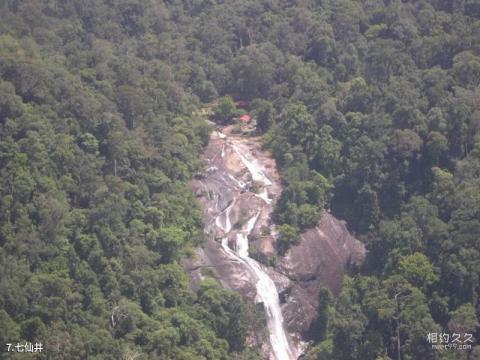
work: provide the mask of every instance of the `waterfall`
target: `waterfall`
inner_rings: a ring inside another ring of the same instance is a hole
[[[233,199],[232,201],[225,210],[224,210],[215,218],[215,222],[216,226],[224,232],[227,233],[232,229],[232,224],[230,218],[230,214],[231,210],[235,204],[236,199]]]
[[[249,247],[248,238],[254,227],[261,213],[261,209],[256,212],[239,230],[236,230],[235,248],[233,251],[229,245],[229,233],[234,232],[231,219],[230,218],[232,209],[236,203],[235,197],[230,205],[216,216],[215,221],[217,228],[221,229],[225,235],[222,240],[221,245],[225,252],[230,258],[243,264],[249,273],[256,279],[257,301],[263,303],[266,312],[270,343],[273,353],[272,355],[275,360],[292,360],[296,359],[296,352],[295,348],[291,346],[286,332],[284,327],[278,292],[274,282],[262,266],[253,259],[249,257]],[[273,184],[264,173],[255,159],[247,158],[236,145],[232,145],[233,149],[252,176],[253,180],[263,184],[263,188],[260,194],[255,195],[263,200],[266,204],[270,204],[271,199],[269,199],[266,187]],[[244,183],[232,174],[227,175],[238,185]],[[223,146],[222,153],[226,150]]]
[[[231,146],[240,158],[243,163],[247,168],[251,174],[254,181],[260,182],[264,184],[264,186],[268,186],[272,185],[272,183],[259,167],[255,160],[249,160],[240,150],[237,146],[233,145]]]

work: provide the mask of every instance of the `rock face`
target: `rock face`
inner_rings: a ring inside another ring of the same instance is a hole
[[[299,245],[292,247],[277,265],[276,270],[286,276],[291,281],[292,287],[288,289],[290,301],[285,305],[285,317],[287,321],[289,330],[293,332],[302,333],[308,329],[311,322],[316,316],[317,297],[320,286],[326,286],[335,294],[340,291],[345,267],[350,263],[360,264],[363,260],[365,255],[364,245],[349,233],[344,222],[337,219],[329,213],[325,213],[316,227],[303,233]]]
[[[253,250],[264,257],[275,254],[276,229],[271,220],[273,205],[281,192],[281,186],[275,163],[269,153],[261,150],[259,138],[234,135],[227,126],[222,132],[214,131],[203,155],[206,166],[204,178],[192,180],[191,187],[204,211],[206,240],[203,247],[197,250],[195,258],[187,262],[186,266],[192,277],[193,287],[207,273],[218,278],[225,287],[238,292],[251,301],[262,303],[266,309],[270,341],[266,351],[270,359],[294,359],[298,357],[297,345],[316,316],[317,296],[320,286],[327,286],[335,293],[339,291],[345,266],[350,262],[362,262],[365,251],[363,245],[349,234],[344,223],[326,212],[320,220],[317,227],[302,234],[300,244],[291,248],[284,257],[277,261],[275,268],[259,264],[251,258]]]
[[[270,226],[270,214],[272,210],[271,197],[276,197],[280,192],[279,181],[274,162],[267,154],[260,151],[259,139],[253,138],[244,138],[228,134],[230,129],[226,128],[223,133],[215,131],[211,134],[210,141],[203,154],[202,158],[206,165],[204,178],[192,180],[191,186],[203,210],[205,219],[205,231],[207,240],[202,248],[197,250],[196,260],[188,266],[194,280],[202,278],[202,268],[210,268],[225,287],[239,292],[248,298],[254,299],[256,295],[255,286],[256,279],[246,270],[243,264],[228,257],[223,248],[221,242],[228,232],[228,245],[235,250],[235,241],[239,228],[260,210],[260,214],[251,233],[251,237],[258,236],[261,226]],[[251,159],[255,157],[256,165],[261,168],[268,185],[267,193],[259,194],[251,191],[258,181],[263,179],[252,168],[254,175],[242,161],[242,157]]]

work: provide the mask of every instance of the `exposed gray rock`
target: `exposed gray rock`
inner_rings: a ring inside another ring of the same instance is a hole
[[[300,243],[292,247],[278,263],[276,270],[288,277],[293,284],[290,294],[290,301],[285,308],[285,315],[290,331],[299,332],[307,331],[311,322],[316,316],[317,297],[320,286],[326,286],[334,293],[338,293],[341,287],[345,267],[351,262],[359,264],[363,261],[365,254],[365,249],[363,244],[352,236],[346,227],[345,222],[337,219],[329,213],[325,213],[315,228],[309,230],[302,234]]]
[[[223,286],[238,292],[251,301],[258,300],[255,284],[256,280],[250,271],[246,270],[246,264],[227,255],[227,251],[236,250],[236,233],[246,222],[257,214],[257,219],[249,237],[249,247],[263,253],[265,258],[276,255],[275,244],[277,233],[270,219],[274,203],[281,191],[281,185],[274,161],[267,152],[261,150],[259,138],[235,136],[229,134],[228,139],[221,133],[214,132],[203,155],[206,166],[204,177],[191,181],[191,187],[204,211],[206,242],[203,247],[198,249],[195,258],[188,260],[185,264],[192,277],[192,286],[195,288],[206,272],[220,280]],[[363,260],[365,253],[364,246],[349,233],[344,222],[326,212],[319,221],[318,226],[303,233],[299,244],[291,248],[283,258],[278,258],[276,267],[263,267],[275,284],[279,297],[285,325],[292,337],[298,343],[316,316],[317,296],[320,286],[328,286],[335,294],[340,290],[345,267],[351,262],[359,263]],[[251,166],[241,158],[245,155],[255,159],[257,165]],[[262,168],[262,174],[256,173],[256,167]],[[222,238],[229,247],[222,247],[221,242]],[[256,185],[260,181],[264,186]],[[228,127],[224,132],[229,133]]]

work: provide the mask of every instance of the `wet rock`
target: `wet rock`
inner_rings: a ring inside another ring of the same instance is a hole
[[[185,262],[184,266],[190,274],[191,280],[191,288],[197,291],[199,282],[205,278],[204,272],[208,272],[208,276],[213,277],[220,281],[224,287],[239,293],[253,302],[256,296],[255,280],[242,264],[232,260],[226,256],[221,246],[221,244],[210,238],[202,247],[196,250],[195,258]]]
[[[344,271],[349,262],[362,262],[365,251],[363,245],[349,233],[344,223],[328,213],[324,214],[317,227],[302,234],[300,243],[290,249],[285,257],[278,257],[274,246],[278,234],[271,220],[271,215],[275,201],[281,193],[281,184],[275,163],[269,153],[262,150],[259,138],[247,138],[230,134],[226,128],[225,135],[214,131],[202,157],[206,165],[204,176],[196,178],[189,184],[204,212],[206,242],[185,265],[192,278],[192,288],[206,275],[216,277],[225,287],[238,292],[253,302],[264,301],[258,295],[256,285],[259,279],[259,269],[268,276],[272,288],[279,301],[284,325],[297,345],[316,317],[317,295],[321,286],[327,286],[336,294],[340,289]],[[238,234],[248,237],[248,255],[264,265],[259,268],[230,252],[246,251],[245,242],[238,246]],[[253,227],[249,227],[247,223],[255,216]]]

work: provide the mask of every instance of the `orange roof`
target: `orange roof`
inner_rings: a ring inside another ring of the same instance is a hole
[[[244,122],[248,122],[252,119],[251,118],[248,114],[243,114],[245,115],[242,115],[239,119]]]

